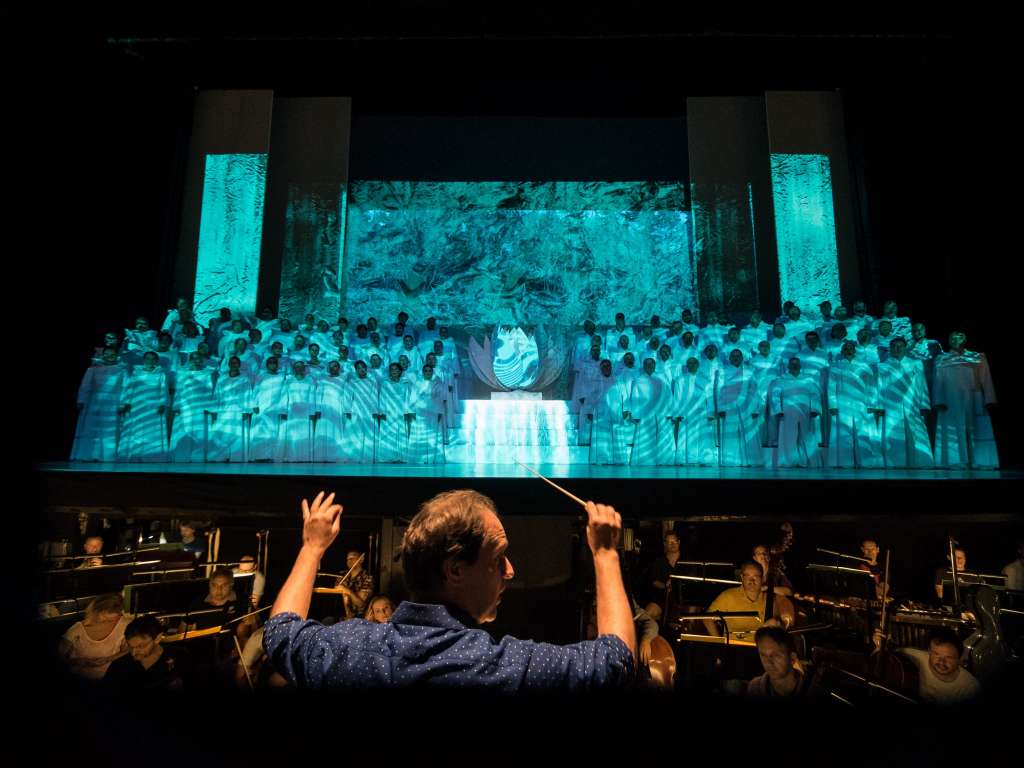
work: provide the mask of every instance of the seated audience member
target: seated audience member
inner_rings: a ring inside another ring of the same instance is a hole
[[[719,594],[708,608],[706,612],[758,611],[759,618],[749,617],[725,618],[729,632],[753,632],[763,624],[767,626],[782,626],[786,629],[794,623],[795,615],[791,603],[780,597],[773,600],[773,616],[765,619],[766,595],[762,590],[763,578],[762,566],[755,561],[745,561],[740,566],[741,586],[728,589]],[[711,620],[703,621],[710,635],[721,635],[718,622]]]
[[[85,618],[71,626],[60,640],[58,653],[75,675],[86,679],[96,681],[101,680],[112,662],[127,653],[124,635],[126,624],[123,614],[123,597],[118,594],[100,595],[91,601],[85,610]]]
[[[352,618],[363,613],[366,607],[367,601],[374,591],[372,575],[364,567],[365,559],[358,550],[350,550],[346,555],[347,578],[341,578],[336,581],[335,587],[341,590],[344,596],[346,618]]]
[[[791,636],[782,627],[764,626],[756,631],[754,638],[764,673],[750,681],[747,687],[746,695],[751,697],[790,700],[816,698],[820,696],[819,689],[814,685],[812,676],[802,671],[798,666],[798,656]]]
[[[206,629],[222,625],[248,613],[248,607],[239,600],[233,588],[234,577],[230,569],[222,565],[213,570],[208,583],[208,594],[192,602],[187,610],[191,613],[219,608],[220,612],[189,616],[187,620],[190,630]],[[255,616],[251,616],[233,625],[241,646],[245,644],[255,628]]]
[[[370,622],[382,624],[389,621],[394,611],[394,605],[390,598],[385,595],[377,595],[369,599],[363,618]]]
[[[186,686],[191,667],[191,660],[187,652],[178,645],[162,646],[161,641],[165,630],[155,616],[145,615],[135,619],[127,625],[124,634],[129,653],[115,660],[109,667],[103,679],[112,688],[125,693],[165,690],[179,690]]]
[[[265,587],[265,575],[258,570],[254,556],[250,555],[243,555],[240,559],[239,565],[233,569],[233,574],[254,573],[252,588],[249,601],[253,609],[257,608],[264,593]]]
[[[960,666],[960,661],[963,651],[963,643],[954,631],[943,626],[930,632],[927,651],[914,648],[902,648],[898,651],[909,658],[917,667],[919,675],[919,696],[925,702],[943,705],[963,703],[978,696],[981,692],[980,684],[972,674]]]

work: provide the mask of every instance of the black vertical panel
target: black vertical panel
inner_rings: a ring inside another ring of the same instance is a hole
[[[210,90],[201,92],[196,96],[191,143],[188,156],[181,210],[181,227],[174,273],[174,295],[192,298],[194,291],[196,273],[206,155],[236,153],[256,154],[267,153],[273,92],[268,90]]]
[[[257,308],[271,307],[276,310],[280,299],[282,261],[285,256],[286,217],[289,199],[289,185],[309,186],[327,184],[347,185],[351,126],[351,99],[346,97],[320,97],[314,98],[277,96],[274,101],[267,175],[267,186],[262,235],[260,275],[257,296]]]
[[[763,97],[692,97],[687,99],[687,132],[692,210],[694,215],[698,292],[702,309],[725,309],[732,322],[741,322],[752,308],[761,306],[767,317],[779,301],[767,126]]]

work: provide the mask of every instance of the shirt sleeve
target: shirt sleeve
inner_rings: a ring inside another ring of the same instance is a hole
[[[322,686],[328,669],[335,659],[335,650],[322,637],[325,626],[313,620],[303,620],[293,612],[284,612],[271,617],[264,626],[263,647],[274,669],[284,676],[287,680],[298,687],[318,688]]]
[[[522,689],[532,691],[544,690],[572,692],[621,687],[633,678],[635,671],[633,653],[617,635],[602,635],[593,640],[563,646],[506,638],[502,642],[506,653],[523,656],[524,665]]]

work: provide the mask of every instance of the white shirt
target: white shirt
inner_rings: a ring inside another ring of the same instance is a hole
[[[943,704],[955,704],[964,702],[973,698],[980,694],[981,688],[976,678],[965,669],[960,668],[955,678],[951,683],[939,679],[932,671],[928,663],[929,653],[923,650],[911,648],[903,648],[899,650],[912,661],[918,669],[920,685],[919,692],[922,699],[928,702]]]
[[[1024,560],[1020,558],[1009,564],[1002,569],[1001,573],[1007,577],[1006,585],[1007,589],[1019,591],[1024,591]]]

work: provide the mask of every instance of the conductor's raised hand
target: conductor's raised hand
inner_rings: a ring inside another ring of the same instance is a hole
[[[343,508],[341,504],[334,504],[335,495],[333,492],[325,497],[325,492],[321,491],[315,498],[311,506],[306,499],[302,499],[303,529],[303,542],[304,546],[322,553],[329,547],[339,533],[340,527],[340,519]]]
[[[588,516],[587,536],[589,547],[595,556],[602,552],[616,551],[621,535],[621,517],[612,506],[599,504],[589,501],[585,503]]]

